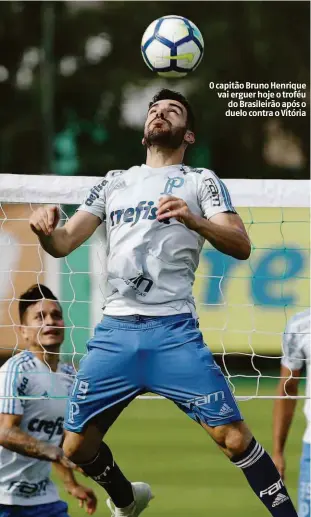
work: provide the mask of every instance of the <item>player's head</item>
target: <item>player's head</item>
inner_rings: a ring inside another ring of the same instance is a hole
[[[64,338],[64,323],[61,306],[57,299],[50,289],[42,284],[35,284],[20,296],[18,309],[21,326],[21,333],[28,348],[39,347],[46,349],[50,347],[60,346]]]
[[[195,140],[194,135],[194,116],[190,105],[185,97],[180,93],[167,89],[163,89],[155,95],[150,103],[144,129],[144,133],[143,144],[149,148],[152,146],[170,149],[177,149],[183,146],[185,149],[188,144],[192,144]]]

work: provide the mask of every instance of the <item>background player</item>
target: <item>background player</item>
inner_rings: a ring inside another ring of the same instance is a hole
[[[61,228],[55,229],[59,219],[58,207],[40,208],[30,217],[30,224],[45,250],[55,257],[66,256],[90,237],[101,222],[106,219],[108,238],[108,289],[103,322],[97,326],[94,337],[88,344],[88,354],[81,364],[68,408],[66,424],[65,454],[82,467],[85,472],[107,490],[112,515],[136,517],[143,511],[152,496],[148,484],[131,484],[119,469],[108,446],[101,441],[107,430],[123,409],[135,396],[146,391],[152,391],[173,400],[185,413],[202,425],[236,466],[241,468],[252,488],[274,517],[293,517],[297,515],[277,470],[271,459],[245,425],[225,379],[204,342],[198,327],[192,288],[200,251],[206,239],[217,249],[238,259],[247,259],[250,253],[250,243],[243,224],[233,207],[226,187],[213,172],[203,168],[195,169],[182,165],[187,146],[195,143],[194,118],[190,107],[183,95],[163,89],[150,104],[142,143],[148,148],[146,165],[132,167],[127,171],[112,171],[90,191],[79,211]]]
[[[310,309],[295,315],[289,322],[283,336],[283,356],[281,362],[280,382],[277,391],[279,395],[284,395],[297,396],[301,372],[306,366],[307,370],[307,377],[306,394],[308,398],[305,403],[304,410],[307,421],[307,426],[303,438],[303,450],[301,460],[300,470],[298,510],[299,517],[310,517],[310,497],[311,493],[310,476],[311,413],[310,392],[311,387],[310,382]],[[274,411],[273,436],[273,460],[284,480],[286,467],[284,455],[285,446],[291,424],[294,416],[297,400],[284,398],[275,400]]]
[[[56,487],[50,478],[51,462],[53,463],[67,491],[80,502],[80,506],[85,503],[87,513],[93,514],[96,508],[96,498],[92,490],[76,483],[69,461],[64,457],[60,447],[63,437],[63,428],[66,400],[52,397],[68,397],[75,371],[71,366],[59,363],[60,347],[64,338],[64,324],[61,306],[51,291],[45,285],[35,285],[22,294],[19,302],[20,330],[28,350],[12,357],[0,368],[0,397],[0,401],[0,517],[67,517],[67,503],[60,501]],[[24,400],[16,397],[32,396],[35,400]],[[44,400],[38,398],[46,395]]]

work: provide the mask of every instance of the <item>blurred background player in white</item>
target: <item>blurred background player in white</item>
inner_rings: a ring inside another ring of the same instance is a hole
[[[206,238],[217,250],[242,260],[249,258],[251,246],[242,221],[233,207],[228,190],[212,171],[183,165],[185,149],[195,141],[193,113],[187,100],[177,92],[162,89],[150,103],[145,126],[143,142],[147,150],[146,164],[124,170],[111,171],[91,190],[76,214],[62,227],[56,229],[59,219],[58,207],[40,208],[31,215],[30,224],[46,251],[56,257],[66,256],[90,237],[102,221],[106,223],[108,246],[108,295],[105,301],[104,319],[96,328],[94,337],[88,342],[88,353],[81,363],[68,408],[65,425],[67,431],[63,447],[66,455],[109,493],[108,505],[114,516],[137,517],[147,506],[151,498],[151,488],[145,483],[131,484],[116,464],[111,451],[102,438],[123,409],[139,394],[150,391],[166,397],[202,426],[236,466],[241,468],[253,490],[274,517],[297,517],[296,512],[275,465],[245,424],[226,381],[204,341],[198,325],[192,287],[201,249]]]
[[[61,447],[66,400],[70,390],[75,372],[72,366],[59,363],[61,345],[64,339],[64,322],[61,307],[57,299],[47,287],[41,284],[31,287],[21,295],[19,302],[20,330],[27,350],[12,357],[0,368],[0,517],[68,517],[67,511],[68,505],[60,499],[55,485],[50,478],[52,462],[68,493],[79,500],[80,506],[84,504],[88,514],[93,514],[96,508],[96,498],[92,490],[77,483],[73,474],[72,465],[63,455]],[[20,399],[21,396],[34,397],[33,400]],[[43,396],[47,399],[37,400]]]
[[[310,471],[311,467],[310,460],[311,428],[311,409],[310,392],[311,388],[310,377],[310,309],[299,313],[290,319],[283,336],[283,356],[281,362],[280,380],[277,393],[282,396],[297,396],[301,372],[306,368],[307,377],[306,390],[307,399],[304,405],[304,411],[307,421],[307,426],[303,438],[303,448],[300,467],[300,471],[298,503],[298,511],[299,517],[311,517],[310,506],[311,489],[310,482]],[[286,464],[284,455],[286,442],[295,411],[297,399],[282,398],[275,401],[274,410],[273,441],[273,460],[281,475],[283,480],[285,476]]]

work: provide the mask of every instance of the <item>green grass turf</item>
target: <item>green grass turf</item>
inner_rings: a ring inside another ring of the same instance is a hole
[[[241,471],[233,467],[199,425],[193,422],[169,401],[159,400],[149,401],[136,399],[124,412],[107,435],[107,442],[111,447],[117,461],[127,476],[134,481],[145,481],[151,484],[156,497],[143,515],[147,517],[239,517],[243,516],[262,517],[269,514],[250,489]],[[257,439],[270,453],[272,444],[272,400],[254,400],[239,403],[244,417]],[[299,401],[286,449],[287,469],[287,487],[296,505],[297,491],[297,483],[303,433],[305,424],[302,409],[302,402]],[[101,517],[111,516],[105,504],[106,494],[91,481],[78,474],[82,483],[92,486],[98,495],[99,505],[96,514]],[[79,517],[86,514],[78,506],[77,502],[59,487],[61,497],[68,502],[71,517]],[[262,389],[261,394],[271,394],[275,391],[270,388]],[[246,386],[239,389],[239,395],[246,394],[248,390]]]

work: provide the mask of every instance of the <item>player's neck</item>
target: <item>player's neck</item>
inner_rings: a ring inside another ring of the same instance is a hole
[[[59,360],[59,345],[55,346],[51,346],[48,351],[46,350],[42,350],[42,348],[38,349],[37,347],[30,347],[30,350],[34,356],[47,366],[51,368],[51,370],[55,372],[57,369],[58,364]]]
[[[184,153],[184,148],[173,149],[169,149],[154,147],[153,146],[147,149],[146,165],[153,168],[160,168],[183,163]]]

